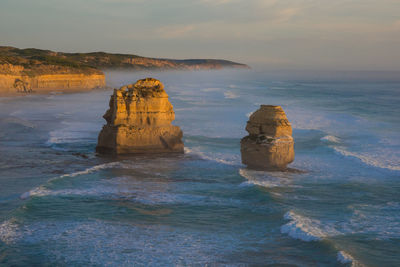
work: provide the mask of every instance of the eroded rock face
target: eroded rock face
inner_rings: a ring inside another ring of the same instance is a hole
[[[90,90],[96,88],[105,86],[105,76],[101,71],[94,69],[86,70],[88,71],[54,66],[45,66],[37,67],[34,72],[33,72],[28,75],[30,69],[26,69],[22,66],[9,64],[0,64],[0,95],[7,95],[15,93],[24,93],[35,92],[40,93],[52,91],[69,91]]]
[[[260,109],[253,113],[247,123],[246,129],[250,134],[241,140],[241,147],[242,163],[251,168],[257,169],[274,170],[285,170],[287,165],[294,160],[294,141],[292,137],[292,130],[291,125],[287,118],[285,113],[280,106],[265,105],[261,105]]]
[[[169,101],[163,85],[160,81],[152,78],[147,78],[130,85],[124,86],[119,89],[115,89],[109,103],[110,108],[103,117],[107,121],[99,135],[98,140],[98,145],[96,149],[98,153],[126,154],[147,153],[183,153],[184,145],[182,141],[182,132],[180,128],[171,124],[175,117],[172,104]]]

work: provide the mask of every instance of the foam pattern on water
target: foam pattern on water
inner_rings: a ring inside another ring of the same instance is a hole
[[[293,238],[308,242],[313,241],[318,241],[322,239],[330,236],[334,236],[340,234],[337,230],[330,226],[324,224],[320,221],[315,219],[311,219],[307,217],[298,214],[292,211],[288,211],[284,216],[284,219],[290,221],[281,227],[281,231],[283,234],[287,234]]]
[[[214,234],[203,232],[186,230],[167,226],[131,224],[97,221],[72,222],[68,221],[50,222],[39,222],[26,225],[19,228],[15,226],[7,226],[7,235],[0,235],[1,240],[10,244],[28,244],[45,248],[46,257],[49,262],[56,262],[60,264],[109,265],[130,266],[135,265],[156,266],[197,264],[204,265],[216,263],[222,260],[221,255],[235,250],[238,244],[234,242],[227,236],[222,236],[218,239],[213,238]]]

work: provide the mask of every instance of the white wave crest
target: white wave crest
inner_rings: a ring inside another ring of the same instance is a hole
[[[255,112],[250,112],[246,114],[246,117],[250,118],[250,116]]]
[[[398,159],[394,158],[395,159],[390,159],[382,158],[382,155],[372,155],[353,152],[347,150],[342,147],[336,146],[332,146],[333,149],[340,154],[344,156],[356,158],[360,160],[364,163],[368,165],[380,168],[393,170],[398,171],[400,170],[400,162]]]
[[[121,162],[110,162],[112,163],[108,163],[97,165],[93,167],[85,169],[85,170],[59,176],[49,180],[48,182],[50,182],[59,179],[69,177],[74,177],[82,175],[88,174],[99,171],[100,170],[114,168],[122,168],[126,166]],[[23,193],[20,197],[22,199],[27,199],[33,196],[43,196],[51,194],[49,192],[44,186],[39,186],[27,192]]]
[[[329,135],[322,137],[320,140],[324,142],[337,143],[341,143],[341,142],[340,138],[337,137],[332,135]]]
[[[345,264],[349,264],[353,262],[354,261],[353,257],[349,254],[343,251],[339,251],[337,254],[337,259],[340,263]]]
[[[75,177],[81,175],[83,175],[99,171],[100,170],[114,168],[123,168],[126,166],[121,162],[110,162],[112,163],[107,163],[94,166],[95,167],[88,168],[82,171],[75,172],[70,174],[66,174],[59,177],[61,178],[68,177]]]
[[[239,174],[244,178],[248,180],[240,185],[248,185],[246,184],[256,185],[268,188],[285,186],[289,186],[291,182],[291,180],[284,177],[279,176],[266,175],[269,174],[263,171],[258,171],[246,169],[241,168],[243,169],[239,169]]]
[[[224,93],[224,97],[227,99],[233,99],[238,98],[238,95],[235,93],[231,91],[227,91],[225,92]]]
[[[284,220],[289,220],[289,222],[281,227],[281,233],[287,234],[293,238],[302,240],[306,242],[314,241],[318,241],[326,237],[339,234],[336,230],[328,226],[324,226],[320,221],[302,216],[292,211],[288,211],[284,216]]]
[[[43,196],[48,195],[50,191],[44,188],[43,186],[39,186],[27,192],[23,193],[20,197],[20,199],[27,199],[33,196]]]
[[[185,154],[190,154],[195,155],[205,160],[212,161],[228,165],[238,165],[240,164],[238,158],[230,157],[224,158],[225,155],[218,153],[209,153],[201,151],[195,148],[191,148],[185,147],[184,150]]]
[[[344,251],[339,251],[337,254],[337,259],[341,264],[345,264],[350,266],[353,267],[364,267],[364,265],[357,261],[348,253]]]

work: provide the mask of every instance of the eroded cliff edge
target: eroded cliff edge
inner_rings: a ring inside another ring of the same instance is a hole
[[[55,91],[66,91],[91,89],[105,86],[105,76],[102,71],[90,68],[80,68],[71,66],[67,66],[48,64],[43,64],[37,61],[35,64],[20,62],[13,64],[4,61],[0,63],[0,95],[11,95],[19,93],[23,93]]]
[[[169,101],[163,85],[160,81],[152,78],[147,78],[134,83],[114,90],[109,103],[109,108],[103,117],[108,122],[103,127],[99,135],[96,151],[101,154],[130,154],[153,153],[183,153],[184,145],[182,141],[182,132],[180,128],[171,124],[175,117],[172,104]]]
[[[0,46],[0,95],[14,94],[19,93],[39,92],[59,90],[65,91],[72,90],[82,90],[105,86],[105,78],[102,70],[146,70],[150,69],[161,70],[204,70],[230,68],[236,68],[249,69],[247,65],[227,60],[213,59],[185,59],[183,60],[151,58],[128,54],[115,54],[102,52],[84,53],[72,53],[54,52],[49,50],[33,49],[35,48],[22,49],[6,46]]]

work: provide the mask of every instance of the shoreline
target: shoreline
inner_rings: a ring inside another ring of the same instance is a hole
[[[86,88],[73,88],[63,89],[65,88],[58,89],[56,88],[42,89],[39,91],[35,91],[27,93],[23,92],[0,92],[0,99],[7,98],[13,98],[31,96],[38,95],[36,96],[45,95],[68,94],[81,93],[93,91],[107,90],[111,90],[113,88],[106,86],[103,87],[91,88],[90,89]]]

